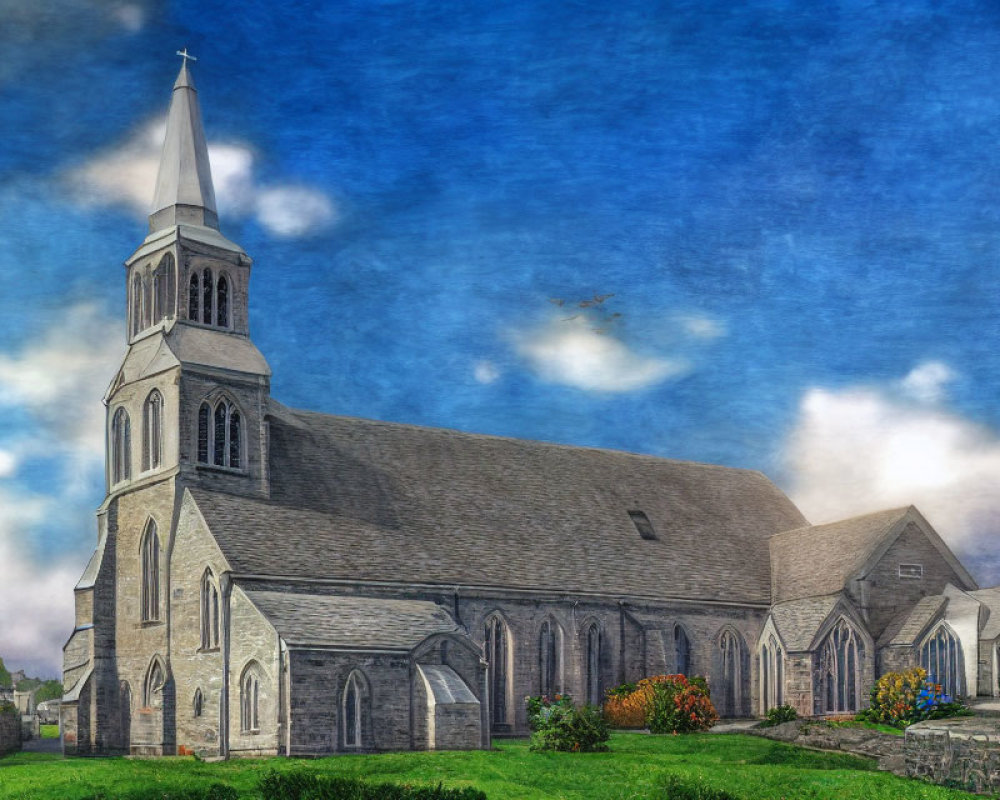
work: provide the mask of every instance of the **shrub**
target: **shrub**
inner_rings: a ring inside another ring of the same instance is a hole
[[[900,727],[924,720],[941,718],[969,713],[965,705],[944,694],[941,685],[928,681],[926,671],[920,667],[915,667],[902,672],[890,672],[880,677],[870,692],[870,707],[857,715],[858,719]]]
[[[536,751],[552,750],[570,752],[591,752],[606,751],[610,733],[600,709],[591,706],[575,707],[568,695],[557,695],[555,699],[544,697],[526,697],[529,726],[532,731],[530,749]]]
[[[675,775],[668,775],[662,782],[662,788],[666,791],[661,795],[656,795],[656,800],[742,800],[742,798],[727,791],[684,780]]]
[[[278,772],[272,770],[264,775],[258,785],[262,797],[266,800],[486,800],[486,795],[481,791],[470,787],[458,789],[443,788],[440,784],[436,787],[417,787],[395,784],[370,784],[356,779],[321,775],[302,770]]]
[[[765,715],[765,719],[759,723],[759,727],[770,727],[774,726],[797,719],[798,715],[796,709],[790,705],[786,704],[777,707],[773,707],[768,709]]]
[[[704,679],[689,679],[682,675],[668,676],[669,680],[653,683],[652,694],[646,709],[646,723],[651,733],[681,733],[709,729],[719,718],[711,702]]]
[[[608,692],[604,708],[605,717],[611,726],[617,728],[636,728],[649,727],[652,732],[682,732],[692,730],[705,730],[717,721],[718,717],[710,701],[709,689],[706,680],[699,676],[688,678],[682,675],[660,675],[640,680],[631,693],[624,694],[629,683]],[[656,717],[651,723],[651,714]]]

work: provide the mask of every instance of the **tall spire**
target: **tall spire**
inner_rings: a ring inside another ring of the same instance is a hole
[[[207,148],[196,90],[188,68],[188,60],[194,60],[185,49],[177,52],[183,59],[179,74],[174,85],[152,207],[152,213],[149,218],[151,233],[181,223],[200,225],[218,229],[218,218]]]

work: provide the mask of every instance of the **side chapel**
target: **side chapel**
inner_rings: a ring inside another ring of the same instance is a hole
[[[64,649],[63,737],[66,753],[253,755],[489,747],[493,736],[526,734],[524,696],[565,692],[581,702],[599,703],[607,687],[662,672],[705,675],[721,716],[748,717],[787,702],[806,715],[840,714],[862,708],[877,674],[921,663],[955,695],[999,695],[1000,588],[982,589],[913,506],[814,527],[773,483],[760,472],[287,409],[269,395],[270,368],[248,334],[251,258],[221,233],[197,95],[186,57],[174,86],[147,237],[126,262],[128,351],[107,392],[107,495],[99,510],[97,547],[76,588],[76,625]]]

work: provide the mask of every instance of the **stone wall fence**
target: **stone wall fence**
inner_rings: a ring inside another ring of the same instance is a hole
[[[0,755],[21,749],[21,717],[13,706],[0,704]]]

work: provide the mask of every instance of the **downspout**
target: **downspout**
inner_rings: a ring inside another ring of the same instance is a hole
[[[619,600],[619,664],[618,685],[625,683],[625,639],[626,605],[624,600]]]
[[[225,759],[229,759],[230,751],[229,731],[230,727],[230,672],[231,628],[231,610],[232,582],[231,573],[227,571],[220,576],[220,586],[222,593],[222,651],[223,673],[222,690],[220,700],[220,728],[219,732],[220,748],[220,756]]]

